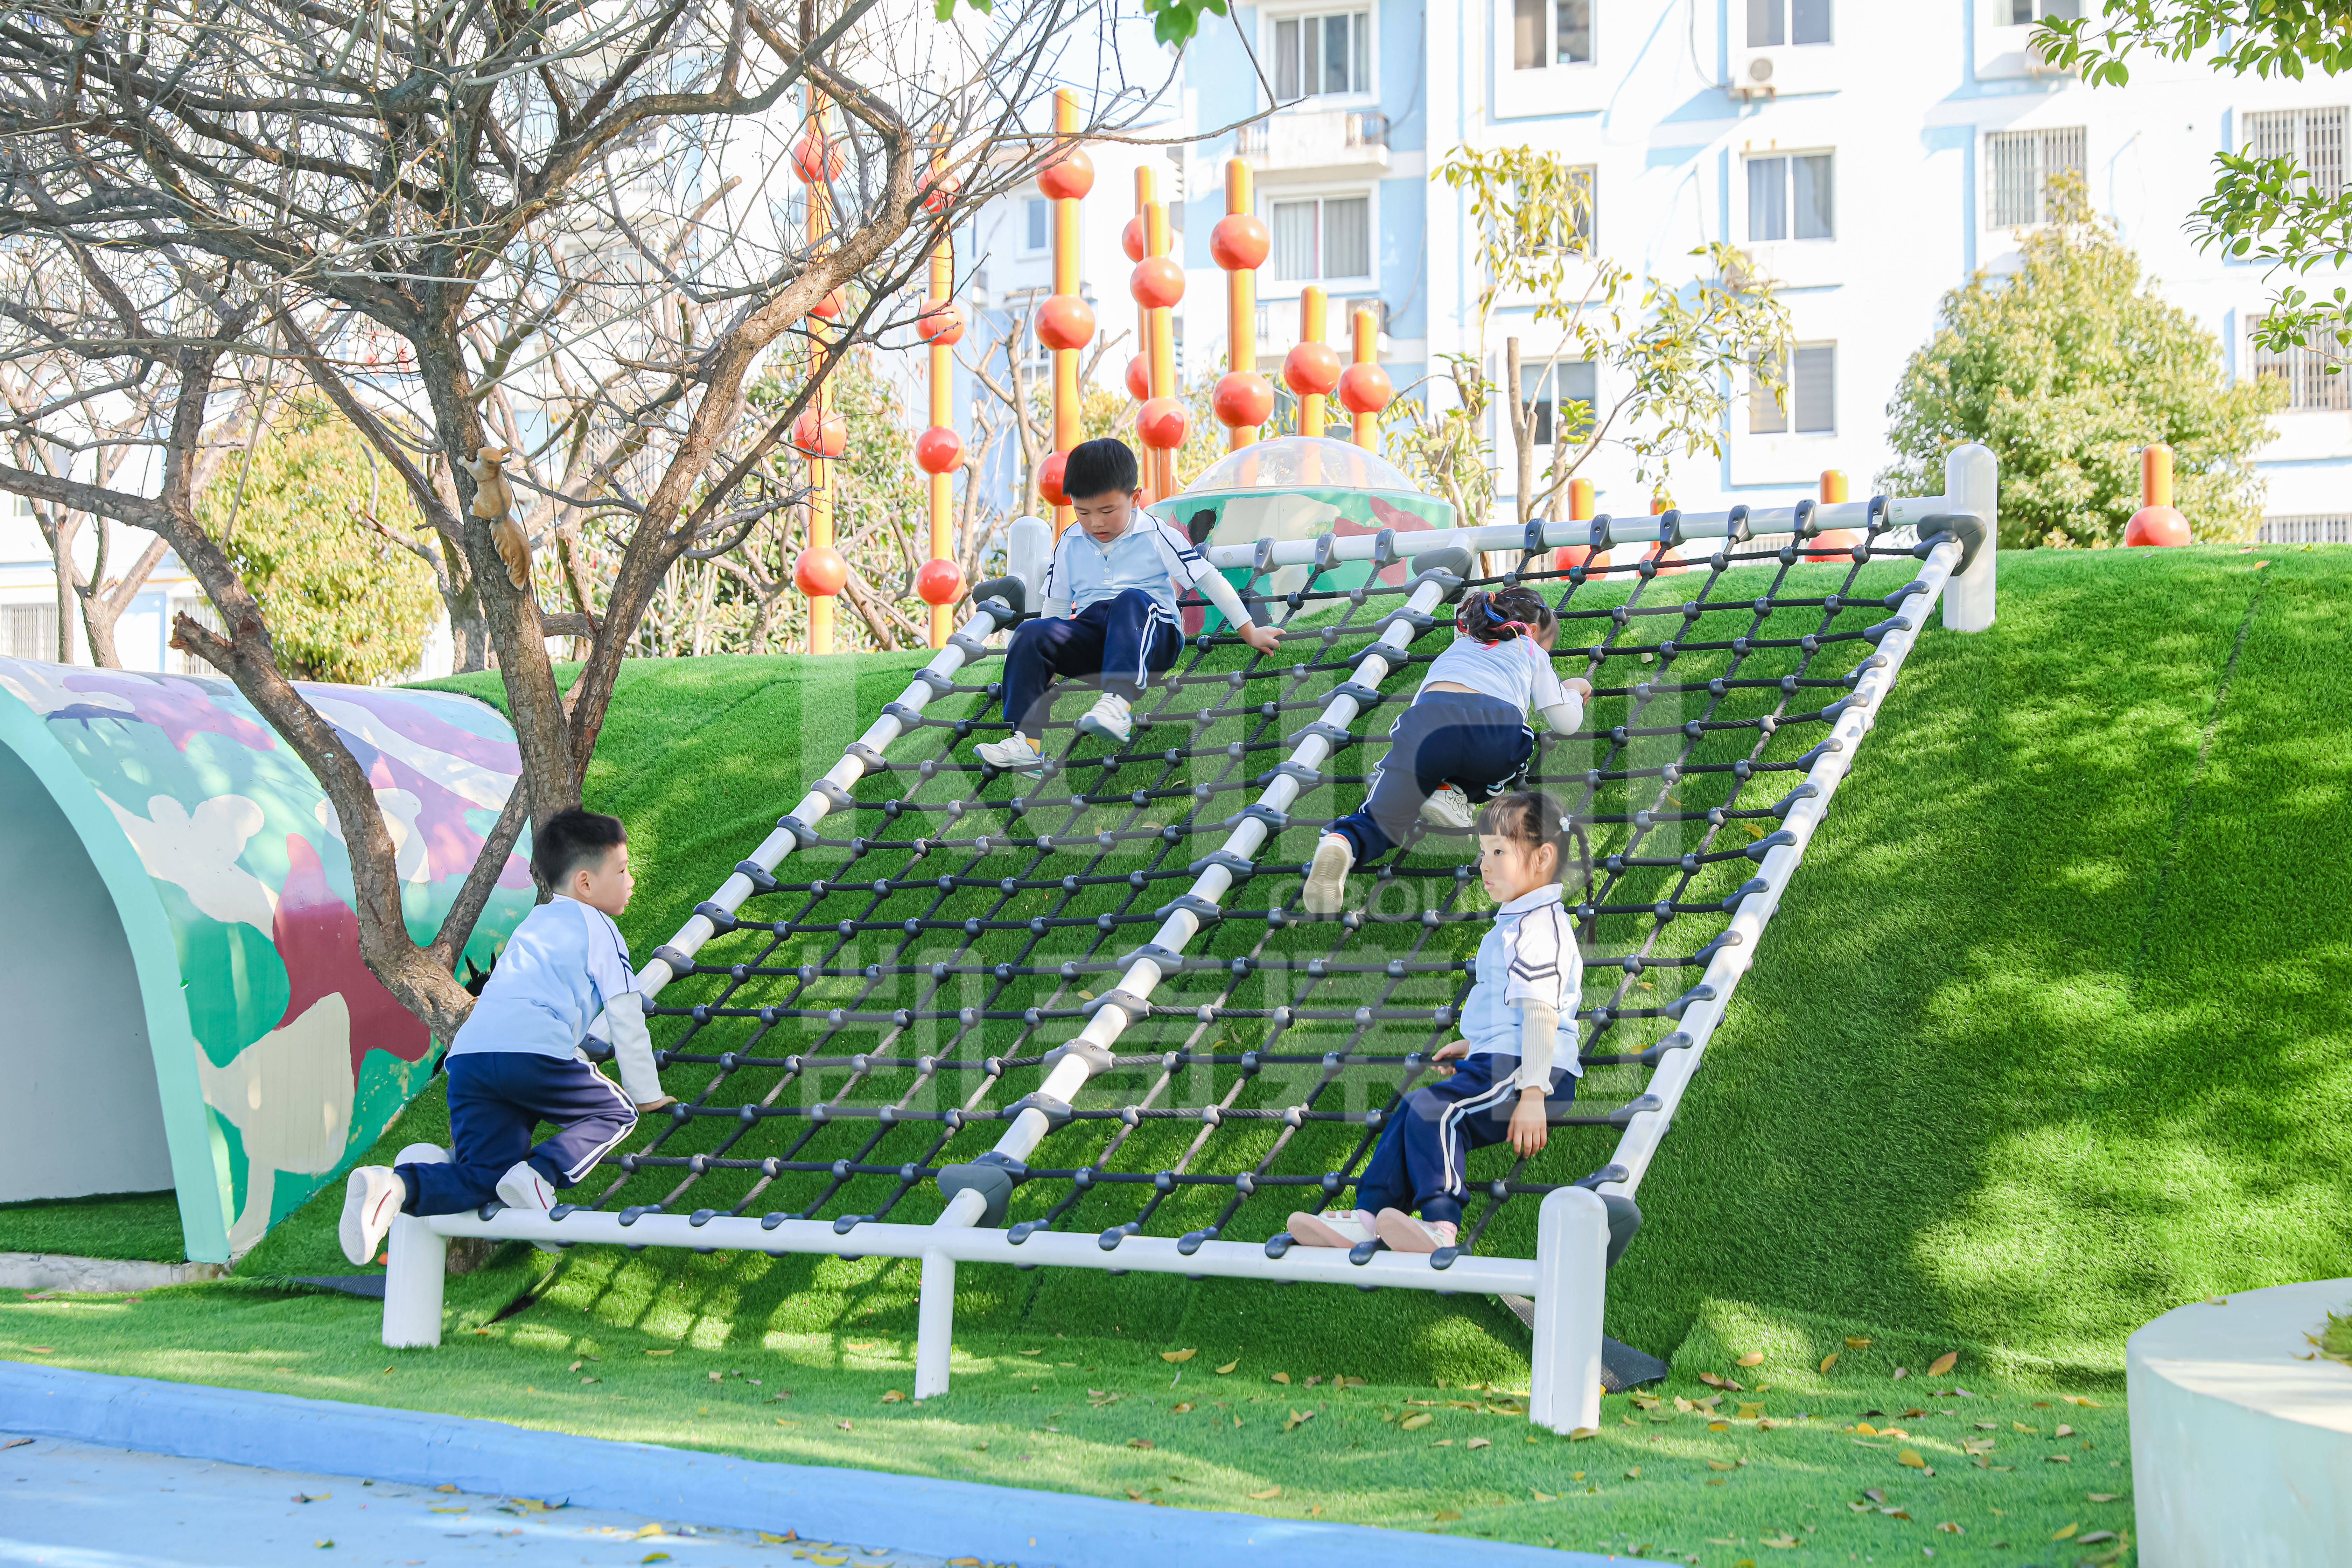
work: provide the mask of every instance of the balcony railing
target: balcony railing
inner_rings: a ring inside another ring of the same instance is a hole
[[[1295,170],[1387,165],[1389,121],[1379,111],[1287,110],[1239,129],[1237,154],[1265,170]]]

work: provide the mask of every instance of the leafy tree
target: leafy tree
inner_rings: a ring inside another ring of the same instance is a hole
[[[268,616],[278,664],[295,678],[368,684],[401,676],[416,668],[440,602],[428,568],[402,545],[426,526],[404,484],[384,470],[369,444],[321,399],[304,399],[269,424],[205,492],[195,508],[201,526],[224,549]]]
[[[1887,494],[1936,494],[1946,454],[1964,442],[1985,442],[2001,466],[2000,543],[2005,547],[2116,544],[2140,498],[2138,452],[2152,440],[2169,443],[2176,456],[2176,501],[2200,539],[2245,539],[2258,522],[2261,489],[2250,455],[2272,436],[2267,416],[2285,400],[2276,381],[2226,382],[2219,341],[2188,312],[2167,301],[2111,226],[2087,213],[2078,183],[2063,195],[2062,218],[2026,237],[2022,267],[2007,279],[1980,272],[1943,298],[1935,335],[1909,359],[1890,407],[1889,443],[1901,458],[1877,482]]]
[[[2306,75],[2337,76],[2352,70],[2352,16],[2344,0],[2105,0],[2098,17],[2042,21],[2036,47],[2054,65],[2077,70],[2093,86],[2122,86],[2129,80],[2131,56],[2142,52],[2176,64],[2208,56],[2214,70],[2260,79],[2304,80]],[[2315,184],[2310,167],[2292,151],[2260,154],[2251,143],[2240,152],[2217,153],[2215,187],[2192,214],[2188,231],[2203,246],[2239,259],[2266,264],[2281,281],[2267,315],[2255,328],[2255,342],[2275,353],[2304,344],[2341,359],[2339,335],[2352,329],[2352,292],[2341,286],[2316,299],[2292,280],[2316,268],[2352,265],[2352,190],[2331,179]]]

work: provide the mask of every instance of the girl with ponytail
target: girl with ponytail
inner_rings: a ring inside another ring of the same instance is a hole
[[[1538,710],[1554,731],[1570,734],[1580,725],[1591,685],[1580,677],[1561,681],[1550,660],[1558,620],[1538,594],[1522,584],[1494,592],[1471,592],[1460,605],[1454,641],[1433,660],[1414,700],[1390,728],[1391,747],[1358,811],[1335,822],[1318,842],[1302,898],[1307,911],[1321,914],[1340,912],[1349,870],[1385,853],[1406,835],[1417,815],[1439,826],[1467,833],[1474,825],[1474,807],[1510,785],[1525,769],[1536,742],[1528,714]]]

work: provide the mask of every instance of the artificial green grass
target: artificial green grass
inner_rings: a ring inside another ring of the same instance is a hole
[[[2352,812],[2352,656],[2339,632],[2352,552],[2198,550],[2004,554],[2000,622],[1978,637],[1927,629],[1792,884],[1640,1195],[1649,1223],[1611,1279],[1611,1331],[1652,1351],[1681,1350],[1675,1392],[1696,1394],[1695,1370],[1725,1372],[1724,1303],[1887,1343],[1969,1345],[1956,1378],[1988,1398],[2064,1391],[2107,1402],[2073,1425],[2120,1458],[2120,1348],[2132,1328],[2184,1300],[2346,1271],[2352,1251],[2352,1037],[2345,1014]],[[640,956],[667,937],[906,679],[909,654],[885,660],[649,661],[630,667],[587,784],[589,802],[628,818],[643,880],[625,928]],[[1486,1300],[968,1267],[960,1272],[959,1353],[984,1359],[1063,1333],[1109,1379],[1112,1347],[1181,1348],[1370,1379],[1290,1436],[1307,1453],[1352,1408],[1475,1383],[1524,1385],[1525,1337]],[[912,1354],[915,1270],[900,1265],[578,1250],[537,1301],[447,1363],[530,1328],[567,1343],[643,1331],[782,1357],[803,1381],[827,1335],[866,1334],[903,1370]],[[1801,1529],[1887,1459],[1842,1434],[1799,1468],[1810,1491],[1768,1491],[1754,1462],[1711,1492],[1696,1479],[1673,1542]],[[331,1193],[276,1230],[246,1263],[247,1273],[334,1272]],[[365,1306],[172,1292],[194,1324],[249,1313],[323,1312],[368,1355],[374,1316]],[[1045,1416],[1076,1477],[1123,1496],[1124,1436]],[[1607,1488],[1590,1538],[1549,1530],[1564,1546],[1671,1539],[1635,1486]],[[483,1316],[524,1289],[519,1263],[452,1283]],[[949,1474],[974,1449],[950,1445],[839,1459]],[[1940,1513],[1969,1534],[1928,1540],[1942,1559],[1990,1550],[1986,1515]],[[378,1148],[437,1137],[437,1088],[415,1104]],[[2060,1561],[2053,1513],[1994,1562]],[[1322,1516],[1411,1521],[1393,1494],[1367,1494]],[[1463,1451],[1397,1459],[1401,1488],[1422,1486]],[[91,1340],[89,1363],[128,1372],[150,1350]],[[956,1396],[920,1415],[959,1421],[961,1397],[997,1397],[959,1363]],[[2083,1457],[2032,1473],[2082,1481]],[[1577,1174],[1565,1150],[1530,1173]],[[1793,1372],[1768,1381],[1827,1403]]]
[[[496,1289],[478,1276],[453,1282],[447,1342],[436,1352],[383,1351],[372,1304],[227,1284],[152,1293],[137,1303],[93,1298],[0,1303],[0,1355],[60,1365],[499,1419],[522,1426],[795,1462],[860,1467],[1184,1507],[1223,1509],[1603,1551],[1727,1568],[1798,1545],[1835,1561],[1933,1548],[1939,1562],[2001,1564],[2119,1562],[2131,1512],[2121,1402],[2032,1359],[1738,1303],[1707,1302],[1666,1384],[1640,1401],[1610,1396],[1598,1435],[1574,1440],[1528,1427],[1523,1386],[1355,1383],[1351,1336],[1328,1333],[1325,1355],[1307,1361],[1269,1356],[1243,1331],[1171,1343],[1126,1332],[959,1335],[951,1396],[911,1404],[912,1337],[839,1320],[813,1333],[754,1321],[740,1310],[745,1277],[772,1263],[688,1258],[679,1271],[646,1269],[616,1254],[570,1270],[528,1313],[488,1322],[488,1304],[538,1265],[508,1261]],[[828,1263],[844,1306],[898,1265]],[[1948,1350],[1959,1363],[1938,1379],[1924,1369]]]
[[[180,1215],[174,1193],[167,1192],[95,1195],[81,1198],[22,1201],[0,1205],[0,1252],[36,1253],[119,1260],[180,1262],[185,1256]]]

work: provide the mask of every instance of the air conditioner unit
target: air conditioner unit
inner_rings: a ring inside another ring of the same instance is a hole
[[[1825,92],[1837,89],[1834,47],[1826,45],[1783,45],[1734,50],[1731,58],[1731,79],[1726,89],[1742,100],[1793,94]]]
[[[1777,96],[1778,89],[1773,81],[1775,63],[1771,51],[1753,51],[1734,72],[1734,79],[1729,87],[1730,92],[1744,101],[1754,98]]]

